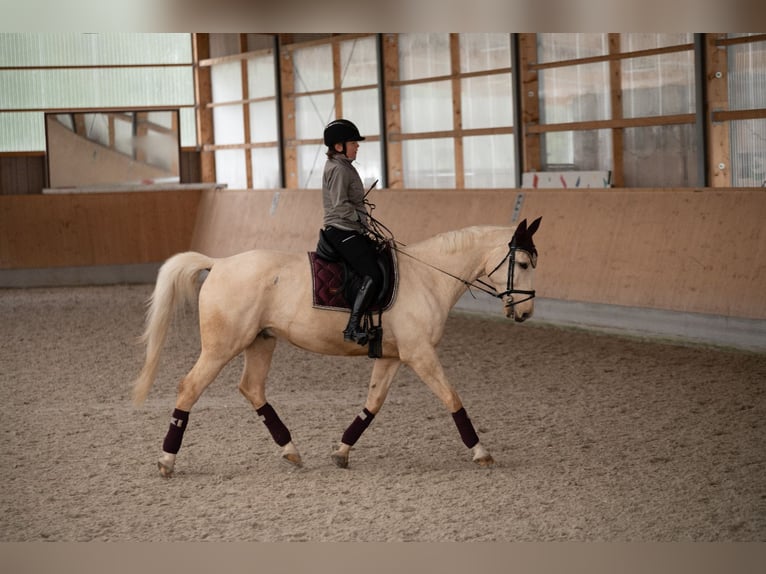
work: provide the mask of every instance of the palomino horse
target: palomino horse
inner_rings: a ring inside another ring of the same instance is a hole
[[[342,312],[313,308],[311,271],[305,254],[256,249],[218,260],[192,251],[171,256],[161,267],[149,304],[142,341],[147,344],[145,363],[134,384],[133,397],[137,406],[145,399],[156,377],[160,355],[175,307],[198,298],[201,351],[195,365],[182,380],[158,465],[162,476],[171,477],[191,408],[225,365],[240,353],[244,353],[244,369],[239,386],[240,392],[250,401],[289,463],[302,466],[301,458],[288,430],[266,398],[265,383],[277,340],[283,339],[303,349],[329,355],[363,355],[366,349],[352,342],[345,342],[341,334],[348,316]],[[398,296],[382,317],[382,357],[375,359],[365,406],[344,433],[338,448],[331,455],[336,465],[346,469],[350,450],[381,408],[393,379],[402,362],[409,365],[450,411],[465,446],[472,450],[472,460],[483,467],[495,462],[480,441],[458,395],[445,376],[435,349],[441,338],[450,309],[470,286],[485,290],[504,302],[505,315],[521,323],[533,314],[532,280],[537,254],[532,238],[540,223],[540,217],[528,226],[524,219],[517,228],[480,226],[447,232],[409,246],[398,246],[399,276]],[[197,295],[198,275],[204,270],[209,271]]]

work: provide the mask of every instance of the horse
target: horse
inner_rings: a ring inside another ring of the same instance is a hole
[[[161,351],[175,310],[197,299],[201,349],[195,364],[180,382],[174,408],[157,465],[163,478],[172,476],[191,409],[226,364],[240,354],[244,354],[244,367],[238,388],[263,421],[286,462],[299,468],[303,461],[289,431],[266,397],[266,379],[278,339],[311,352],[339,356],[364,355],[365,349],[354,342],[344,341],[341,333],[347,318],[346,313],[314,307],[311,271],[306,254],[256,249],[217,259],[191,250],[174,255],[161,265],[152,294],[147,301],[145,327],[140,339],[147,349],[143,366],[133,385],[133,402],[138,407],[146,398],[157,375]],[[507,226],[474,226],[442,233],[407,246],[390,239],[398,255],[398,286],[396,298],[379,320],[383,331],[380,358],[375,358],[364,408],[345,431],[331,459],[339,468],[348,468],[350,450],[381,409],[400,365],[407,364],[451,413],[463,443],[472,453],[472,461],[484,468],[494,464],[494,458],[481,443],[458,394],[445,375],[435,348],[443,335],[449,311],[469,288],[479,288],[502,301],[505,315],[521,323],[532,316],[534,308],[533,274],[538,260],[533,238],[542,218],[538,218],[528,226],[525,218],[515,229]]]

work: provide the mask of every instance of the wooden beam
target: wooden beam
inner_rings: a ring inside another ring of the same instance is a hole
[[[385,111],[385,129],[388,136],[387,141],[388,169],[387,177],[388,187],[394,189],[403,187],[403,167],[402,144],[396,137],[401,135],[400,89],[395,83],[399,78],[398,34],[388,32],[383,38],[384,87],[386,107]]]
[[[341,55],[341,46],[339,42],[333,42],[331,45],[332,54],[334,97],[334,103],[335,117],[328,118],[328,122],[334,119],[344,117],[342,92],[341,91],[343,75],[343,65]]]
[[[286,95],[294,93],[294,65],[291,51],[280,45],[279,60],[281,93],[282,127],[284,158],[285,182],[286,188],[299,189],[299,184],[296,139],[295,99]]]
[[[215,154],[211,151],[205,151],[205,146],[214,143],[213,117],[212,111],[208,106],[212,101],[212,90],[211,71],[209,67],[200,67],[199,61],[210,57],[210,47],[209,34],[200,34],[196,33],[192,35],[193,51],[193,62],[195,93],[195,110],[197,130],[197,144],[200,151],[200,178],[202,182],[216,182]]]
[[[537,43],[536,34],[532,33],[519,34],[519,45],[521,69],[515,72],[520,74],[521,84],[521,98],[518,104],[521,109],[522,125],[518,127],[521,131],[521,137],[523,144],[522,156],[523,160],[523,166],[519,166],[520,172],[540,171],[542,167],[542,152],[540,131],[534,131],[539,126],[540,116],[539,87],[538,72],[533,66],[537,61]]]
[[[612,152],[613,162],[611,179],[613,187],[624,187],[624,128],[618,126],[612,128]],[[611,115],[613,120],[621,120],[623,117],[621,71],[622,61],[618,59],[609,60]],[[610,55],[620,54],[621,45],[619,33],[608,33],[609,51]]]
[[[242,103],[243,118],[244,144],[251,144],[251,129],[250,106],[248,103]],[[243,102],[247,102],[249,94],[248,60],[244,59],[240,61],[241,75],[242,96]],[[244,155],[246,174],[246,186],[249,190],[253,188],[253,179],[252,154],[247,150]],[[239,38],[240,52],[247,52],[247,34],[240,34]]]
[[[460,53],[459,34],[455,33],[450,33],[450,53],[452,78],[451,82],[452,92],[453,114],[453,129],[457,131],[462,130],[462,91],[461,87],[462,82],[459,76],[460,72]],[[456,133],[454,136],[454,154],[455,186],[458,190],[465,187],[465,178],[463,136]]]
[[[528,127],[528,133],[537,134],[551,132],[608,129],[667,125],[688,124],[693,124],[695,121],[695,113],[664,116],[656,116],[632,118],[625,118],[606,120],[596,120],[555,124],[547,124]]]
[[[712,120],[715,114],[721,112],[728,111],[729,106],[728,89],[728,79],[727,48],[723,45],[719,46],[718,41],[725,38],[725,34],[705,34],[706,61],[705,65],[707,90],[706,113],[708,140],[709,175],[708,180],[711,187],[730,187],[731,183],[729,123]]]

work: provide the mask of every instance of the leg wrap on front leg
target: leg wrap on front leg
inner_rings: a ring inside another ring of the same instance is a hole
[[[177,454],[180,449],[184,432],[188,424],[189,412],[178,409],[174,409],[171,418],[170,426],[163,443],[163,451],[172,454]]]
[[[260,416],[275,442],[280,446],[284,446],[291,442],[291,435],[289,431],[270,404],[267,403],[258,409],[256,409],[256,413]]]
[[[453,414],[452,412],[453,419],[459,431],[462,440],[468,448],[472,448],[479,442],[479,438],[470,419],[467,414],[465,408],[462,408]]]
[[[342,437],[342,442],[350,446],[354,445],[373,420],[375,415],[365,408],[363,408],[362,412],[358,415],[344,433]]]

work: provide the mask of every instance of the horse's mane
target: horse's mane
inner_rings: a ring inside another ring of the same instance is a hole
[[[484,225],[479,225],[443,232],[415,244],[413,246],[421,246],[426,249],[432,249],[441,251],[447,254],[457,253],[474,244],[479,237],[493,231],[502,232],[508,234],[510,230],[508,227]]]

